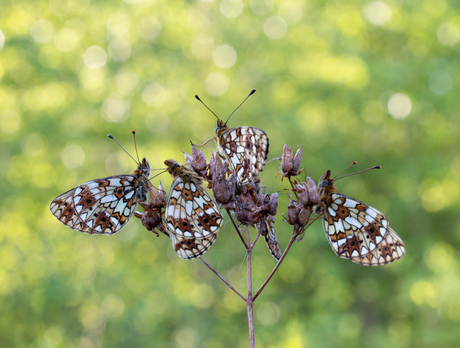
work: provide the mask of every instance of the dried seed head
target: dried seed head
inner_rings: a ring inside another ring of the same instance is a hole
[[[308,207],[306,208],[302,206],[298,206],[298,209],[297,222],[299,225],[299,227],[301,227],[305,226],[308,222],[312,212],[312,207]]]
[[[299,201],[303,206],[308,206],[310,202],[309,193],[309,191],[306,183],[304,182],[300,182],[300,183],[295,185],[295,186]]]
[[[306,185],[308,189],[310,202],[313,204],[317,204],[320,202],[320,198],[319,191],[313,179],[307,174],[307,180]]]
[[[301,161],[302,153],[302,147],[304,146],[301,146],[297,151],[293,160],[293,164],[291,170],[291,172],[297,172],[299,169]],[[300,175],[300,172],[299,173]]]
[[[225,171],[224,174],[214,175],[212,181],[212,188],[215,201],[220,204],[227,205],[233,203],[235,200],[236,178],[231,174],[228,179],[225,179]]]
[[[283,148],[283,151],[281,161],[281,170],[283,174],[283,178],[288,173],[291,171],[293,164],[293,159],[292,148],[289,148],[286,143]]]
[[[238,200],[235,205],[235,215],[238,221],[244,225],[253,225],[260,222],[259,208],[258,208],[250,194],[245,194],[239,195]]]
[[[295,224],[297,219],[297,215],[296,202],[290,198],[289,203],[287,209],[287,218],[285,214],[282,215],[285,217],[285,221],[289,223],[290,225],[294,225]]]
[[[276,215],[278,206],[278,200],[279,194],[277,191],[270,196],[270,199],[268,205],[268,214],[274,216]]]
[[[160,208],[165,207],[166,203],[166,194],[162,184],[160,180],[158,191],[150,185],[148,189],[149,191],[149,197],[150,195],[149,206],[152,208]]]
[[[192,156],[191,156],[184,152],[184,156],[187,163],[190,168],[197,173],[203,176],[205,176],[207,167],[206,159],[201,149],[199,152],[196,147],[192,143]]]

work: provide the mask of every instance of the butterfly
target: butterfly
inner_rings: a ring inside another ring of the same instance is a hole
[[[233,114],[246,100],[250,96],[257,90],[253,89],[249,95],[245,99],[230,115],[225,122],[225,123],[201,101],[197,95],[195,97],[216,116],[217,120],[216,132],[217,138],[212,138],[200,146],[203,146],[212,139],[216,140],[218,150],[219,154],[227,163],[232,172],[235,173],[238,182],[243,183],[247,183],[253,180],[263,168],[269,149],[269,142],[268,137],[264,131],[258,128],[246,126],[231,128],[227,127],[227,122]]]
[[[273,258],[278,261],[280,260],[282,254],[275,230],[273,225],[275,220],[271,218],[273,217],[267,216],[261,233]],[[255,193],[259,194],[261,190],[261,180],[258,174],[254,179],[255,189]]]
[[[329,170],[320,178],[318,186],[320,197],[320,202],[316,209],[317,214],[323,213],[323,226],[327,238],[334,252],[341,258],[348,259],[355,263],[368,266],[383,265],[394,261],[402,257],[406,251],[404,243],[395,231],[390,227],[387,219],[384,214],[362,202],[337,191],[334,182],[340,178],[331,178],[331,171]],[[380,168],[380,165],[369,169]],[[353,175],[358,173],[354,173],[340,177]]]
[[[167,170],[174,178],[166,204],[164,218],[165,222],[165,226],[169,233],[174,251],[182,258],[187,259],[192,259],[204,254],[216,240],[218,231],[222,224],[223,219],[214,201],[201,185],[202,181],[196,174],[172,160],[168,160],[164,162],[167,167]]]
[[[67,226],[78,231],[93,234],[98,234],[111,235],[117,232],[124,227],[134,213],[138,202],[146,201],[147,197],[148,188],[150,184],[148,177],[150,173],[150,166],[145,157],[130,174],[117,175],[93,180],[83,183],[60,195],[53,200],[50,205],[50,211],[57,219]],[[111,135],[108,136],[116,141]]]

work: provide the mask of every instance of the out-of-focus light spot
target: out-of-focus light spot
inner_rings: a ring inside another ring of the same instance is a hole
[[[0,115],[0,128],[2,132],[11,134],[15,133],[19,130],[20,126],[21,120],[17,112],[12,110],[4,110]]]
[[[329,0],[325,6],[328,17],[334,20],[338,20],[342,19],[348,15],[349,11],[349,6],[348,1],[340,0]]]
[[[410,98],[406,95],[402,93],[397,93],[392,95],[388,102],[388,111],[391,116],[396,119],[403,119],[407,117],[411,112],[412,104]]]
[[[198,333],[195,329],[188,327],[182,327],[175,330],[172,335],[172,336],[175,342],[176,341],[178,348],[195,348],[199,346],[200,341],[200,337]]]
[[[102,47],[98,46],[95,45],[88,48],[86,50],[83,56],[84,63],[88,68],[93,69],[99,69],[106,64],[107,56],[107,55],[105,51]]]
[[[68,168],[72,169],[80,167],[84,162],[85,160],[85,154],[83,150],[80,146],[73,144],[66,147],[65,147],[61,154],[61,159],[64,165]]]
[[[48,21],[46,20],[39,20],[34,22],[30,30],[30,34],[32,38],[35,42],[41,43],[45,43],[47,42],[52,38],[54,31],[53,25]]]
[[[271,39],[280,39],[286,35],[287,31],[287,25],[285,21],[282,17],[276,16],[272,16],[265,21],[264,26],[264,33]]]
[[[118,122],[116,123],[122,122],[129,118],[130,112],[130,108],[128,103],[124,100],[116,98],[109,98],[104,101],[102,108],[102,115],[107,121],[114,122]]]
[[[260,16],[264,16],[268,14],[272,11],[273,7],[273,0],[251,0],[250,4],[252,11],[256,14]]]
[[[79,40],[84,37],[86,32],[86,28],[85,23],[77,18],[72,18],[65,22],[64,27],[70,29],[74,31],[78,39]]]
[[[152,41],[156,39],[159,35],[161,31],[161,25],[155,17],[149,16],[141,19],[137,25],[137,31],[140,37],[146,41]]]
[[[127,72],[122,72],[124,73],[119,73],[116,78],[116,82],[117,90],[122,94],[126,96],[131,95],[137,91],[139,86],[139,79],[137,75],[133,73]]]
[[[451,90],[452,86],[452,80],[450,76],[447,72],[441,71],[437,71],[432,74],[429,79],[429,84],[430,88],[435,94],[442,95],[447,93]]]
[[[303,13],[302,9],[298,3],[289,1],[284,1],[280,6],[278,12],[281,17],[289,24],[294,24],[300,21],[302,17]]]
[[[233,47],[232,47],[228,45],[221,45],[214,50],[213,57],[214,64],[218,67],[223,69],[227,69],[231,67],[235,64],[237,58],[237,54]]]
[[[149,106],[153,107],[154,106],[158,106],[164,103],[166,97],[166,93],[164,87],[157,83],[153,83],[148,85],[144,88],[144,89],[142,93],[142,98],[145,103]]]
[[[407,344],[410,338],[412,331],[410,321],[402,319],[398,319],[390,322],[390,324],[388,328],[388,332],[391,340],[393,344],[392,346],[403,347],[407,346]]]
[[[448,203],[448,197],[445,192],[440,182],[436,181],[432,179],[427,179],[422,182],[422,184],[419,189],[422,205],[425,210],[429,212],[434,212],[439,211],[445,208]]]
[[[50,165],[44,163],[40,163],[34,166],[33,167],[31,173],[32,182],[35,187],[41,188],[45,188],[51,186],[52,183],[54,178],[53,175],[54,174],[53,169]]]
[[[451,246],[447,244],[443,243],[439,243],[431,247],[426,257],[426,263],[433,271],[438,272],[442,272],[448,269],[452,263],[453,255],[453,250]]]
[[[220,10],[223,15],[229,18],[235,18],[239,16],[242,13],[243,9],[243,2],[240,0],[222,0],[220,3]]]
[[[113,318],[115,318],[119,316],[123,313],[125,305],[124,304],[123,300],[119,297],[115,295],[111,294],[108,294],[103,300],[101,304],[101,308],[103,313],[108,317]]]
[[[280,315],[280,311],[278,306],[275,303],[271,302],[265,302],[261,304],[257,310],[257,318],[262,325],[272,325],[276,323],[279,319]]]
[[[49,3],[49,8],[52,13],[58,16],[64,16],[71,10],[70,7],[71,1],[54,0],[50,0]]]
[[[161,132],[165,130],[168,126],[169,124],[169,119],[168,115],[165,114],[160,112],[154,111],[152,111],[147,114],[145,119],[147,127],[152,131],[155,132]]]
[[[230,85],[230,81],[228,77],[225,73],[219,72],[214,72],[209,75],[206,80],[205,85],[206,86],[206,90],[210,95],[217,96],[223,95],[228,89]]]
[[[198,59],[204,60],[209,58],[213,52],[214,48],[214,41],[212,37],[213,36],[206,35],[202,35],[198,37],[192,42],[192,52],[194,56]]]
[[[364,15],[367,20],[372,24],[378,26],[383,26],[391,20],[392,12],[390,7],[385,3],[381,1],[376,1],[369,4],[364,10]]]
[[[108,47],[109,54],[114,61],[124,61],[128,59],[130,57],[131,53],[131,46],[129,40],[125,39],[115,39],[110,42],[109,49]]]
[[[37,85],[29,89],[24,99],[24,105],[31,110],[47,110],[59,108],[72,102],[75,97],[75,91],[73,86],[62,82],[58,83],[53,82],[45,85]]]
[[[78,37],[74,31],[68,28],[63,29],[57,33],[54,39],[55,45],[60,51],[67,52],[71,51],[76,45],[78,41]]]
[[[457,44],[460,38],[460,31],[457,25],[453,23],[444,23],[439,26],[439,27],[437,31],[437,37],[439,42],[444,46],[449,46],[449,47],[453,46]]]
[[[210,10],[204,7],[203,7],[194,6],[189,9],[188,14],[188,22],[194,27],[200,29],[204,26],[209,24],[211,21],[211,15]]]
[[[103,43],[107,42],[107,25],[105,21],[101,20],[95,20],[91,25],[89,29],[89,32],[92,39],[97,42],[102,44]]]
[[[214,293],[212,287],[206,284],[197,284],[192,288],[190,301],[198,308],[199,308],[203,309],[211,307],[214,303]]]
[[[85,309],[82,314],[81,317],[81,321],[83,325],[86,329],[96,329],[101,326],[104,322],[105,320],[100,308],[99,308],[95,306],[91,306],[91,307]]]
[[[418,305],[422,305],[422,304],[426,303],[433,307],[437,307],[436,300],[436,296],[437,298],[436,292],[432,285],[428,282],[424,281],[419,281],[412,286],[410,290],[410,296],[412,301]]]
[[[109,33],[112,37],[125,37],[130,34],[129,33],[130,24],[130,20],[128,16],[122,13],[115,13],[110,16],[107,22],[107,29]]]
[[[21,143],[21,146],[22,152],[28,156],[35,156],[39,155],[42,151],[44,146],[43,141],[40,135],[36,133],[32,133],[24,137]]]
[[[0,28],[0,50],[2,50],[4,46],[5,42],[5,37],[3,32]]]
[[[80,81],[83,88],[87,95],[91,96],[95,96],[99,95],[106,89],[107,83],[106,84],[107,78],[107,74],[104,69],[94,70],[83,66],[79,74]]]
[[[55,325],[51,327],[44,333],[43,337],[45,342],[47,346],[52,347],[58,347],[62,341],[63,336],[64,337],[65,333],[64,329],[60,326]]]

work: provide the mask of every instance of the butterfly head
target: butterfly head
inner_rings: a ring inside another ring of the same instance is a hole
[[[133,174],[137,176],[144,176],[149,177],[150,173],[150,165],[146,158],[142,158],[144,159],[139,163],[138,162],[138,167],[131,172]]]
[[[174,177],[178,176],[182,171],[182,167],[180,164],[173,160],[165,160],[164,164],[167,166],[167,171]]]
[[[215,131],[217,136],[219,136],[223,133],[229,129],[229,128],[223,120],[218,119],[217,122],[216,126],[216,130]]]
[[[318,187],[320,196],[321,197],[326,194],[334,192],[338,192],[334,184],[335,182],[335,178],[331,178],[331,171],[327,170],[322,176],[319,181]]]

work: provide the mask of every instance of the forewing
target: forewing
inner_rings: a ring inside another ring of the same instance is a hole
[[[86,182],[59,196],[53,200],[50,206],[50,210],[56,218],[67,226],[81,232],[93,234],[100,234],[111,235],[119,231],[128,221],[132,215],[137,205],[137,192],[139,182],[135,175],[118,175],[110,177],[98,179]]]
[[[269,219],[271,218],[266,218],[264,226],[261,232],[261,234],[264,238],[264,239],[273,258],[279,261],[282,255],[277,237],[275,231],[272,220]]]
[[[394,261],[402,257],[405,253],[405,245],[401,239],[394,230],[389,227],[389,223],[384,214],[369,206],[355,199],[339,193],[331,193],[331,203],[323,206],[323,225],[326,235],[331,246],[334,251],[339,257],[349,259],[355,263],[372,266],[379,265],[383,265]]]
[[[267,135],[262,130],[253,127],[243,126],[244,127],[232,128],[223,133],[220,138],[218,144],[221,155],[226,159],[229,166],[236,175],[238,181],[244,183],[251,181],[263,168],[268,154],[269,146],[269,141]]]
[[[165,211],[165,217],[166,227],[170,235],[173,248],[179,257],[186,259],[193,259],[203,254],[216,240],[218,231],[222,223],[222,217],[211,197],[196,181],[192,179],[184,181],[181,176],[177,176],[172,185]]]

